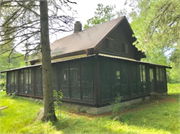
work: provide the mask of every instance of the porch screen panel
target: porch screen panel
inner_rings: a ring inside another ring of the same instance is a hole
[[[122,77],[121,82],[121,96],[127,97],[129,94],[129,78],[130,80],[129,75],[129,69],[128,62],[124,62],[126,61],[122,62],[121,63],[121,79]]]
[[[40,68],[36,68],[35,71],[35,84],[36,82],[35,87],[35,95],[42,95],[43,94],[42,89],[42,69]]]
[[[149,71],[149,75],[150,85],[150,92],[154,92],[155,85],[154,82],[155,84],[154,79],[154,74],[153,69],[152,67]]]
[[[80,71],[79,62],[74,62],[70,64],[70,71],[69,69],[70,73],[70,82],[71,96],[72,99],[80,99]]]
[[[138,94],[142,93],[142,76],[141,65],[138,64],[137,67],[137,90]]]
[[[138,94],[137,81],[137,77],[138,79],[137,74],[137,64],[133,63],[131,65],[131,76],[130,74],[131,78],[131,83],[130,83],[132,95],[134,95]]]
[[[23,93],[24,87],[24,70],[20,70],[19,73],[19,93]]]
[[[28,77],[29,79],[28,73],[28,69],[25,69],[24,72],[24,83],[25,81],[24,85],[24,89],[23,93],[28,93],[29,82]]]
[[[15,82],[14,87],[14,92],[16,92],[17,94],[18,90],[18,71],[15,71],[14,74],[15,75],[14,78],[14,84]]]
[[[165,68],[161,68],[161,72],[160,70],[161,74],[160,76],[161,84],[161,92],[165,92]]]
[[[110,60],[106,59],[102,59],[100,62],[100,72],[101,88],[101,100],[104,100],[111,99],[111,71]]]
[[[10,92],[11,86],[11,72],[7,72],[7,90],[6,88],[7,91],[5,92]]]
[[[165,82],[164,84],[165,80],[165,76],[164,72],[165,74],[164,68],[160,67],[156,67],[156,83],[157,91],[161,93],[165,91],[165,85],[164,87]]]
[[[57,68],[57,64],[53,64],[55,65],[52,65],[52,78],[53,90],[57,90],[55,91],[59,90],[57,88],[57,83],[58,77],[57,79],[58,74],[57,76],[58,73]]]
[[[141,78],[142,84],[142,92],[145,93],[146,93],[148,89],[147,90],[147,86],[146,82],[147,84],[146,77],[146,66],[145,65],[141,65],[141,69],[142,73],[141,76],[142,74]]]
[[[29,89],[28,93],[31,94],[35,93],[34,92],[34,69],[29,69]]]
[[[10,91],[11,93],[15,92],[14,88],[15,84],[14,76],[14,72],[15,71],[11,72],[11,77],[10,84],[11,82],[10,86],[11,84],[10,88]]]
[[[159,67],[156,67],[156,90],[159,91],[160,85],[160,81],[159,83],[160,80],[159,75],[160,77]]]
[[[120,68],[120,62],[117,60],[115,60],[111,62],[112,72],[112,81],[111,88],[112,94],[112,98],[116,98],[117,96],[118,93],[121,97],[120,91],[120,88],[121,84],[120,86],[121,80],[121,76],[120,78],[121,73]]]
[[[162,73],[163,75],[162,70],[162,68],[160,66],[159,71],[159,92],[163,92],[163,78]]]
[[[142,65],[141,63],[140,68],[140,85],[138,85],[138,87],[141,93],[146,93],[147,91],[147,86],[146,73],[146,69],[145,65]],[[139,84],[139,83],[138,82],[138,84]]]
[[[82,89],[82,99],[85,100],[91,100],[89,101],[93,100],[93,66],[92,61],[82,61],[81,64],[81,81],[82,87],[81,85]]]
[[[63,98],[69,98],[69,70],[68,63],[64,63],[60,64],[60,75],[59,73],[60,79],[60,90],[61,90],[63,94]]]

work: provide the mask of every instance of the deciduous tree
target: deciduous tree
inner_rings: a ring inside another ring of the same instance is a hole
[[[100,24],[110,20],[114,18],[115,17],[115,13],[113,12],[115,8],[115,4],[114,6],[108,5],[109,6],[105,6],[102,4],[98,4],[95,12],[94,13],[95,16],[87,20],[87,24],[83,27],[86,29],[97,24]]]
[[[135,0],[137,4],[134,8],[137,8],[131,13],[131,17],[133,18],[131,25],[137,39],[137,41],[135,45],[140,49],[144,50],[147,56],[147,60],[151,62],[156,63],[168,65],[170,65],[174,68],[169,72],[176,72],[177,75],[178,73],[177,64],[180,68],[179,63],[177,63],[177,62],[179,58],[176,54],[180,55],[180,46],[179,42],[180,38],[180,14],[179,10],[180,8],[180,4],[179,0]],[[177,77],[175,78],[179,80],[180,83],[180,77],[178,78]],[[171,57],[169,62],[169,57]]]

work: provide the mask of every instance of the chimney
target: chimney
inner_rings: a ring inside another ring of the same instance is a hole
[[[74,25],[74,33],[78,33],[78,32],[82,31],[82,25],[80,21],[76,21],[76,23]]]

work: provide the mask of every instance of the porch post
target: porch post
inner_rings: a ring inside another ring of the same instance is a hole
[[[96,107],[100,106],[100,102],[102,102],[100,100],[101,96],[100,92],[101,94],[100,87],[100,75],[99,64],[99,60],[97,55],[96,54],[95,58],[94,62],[95,60],[94,65],[94,104]]]

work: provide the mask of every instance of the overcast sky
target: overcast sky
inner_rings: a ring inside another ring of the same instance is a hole
[[[125,8],[124,7],[124,4],[125,0],[73,0],[77,2],[77,4],[73,6],[73,10],[74,9],[78,11],[78,15],[76,15],[80,18],[78,18],[82,23],[86,23],[86,19],[87,20],[92,17],[94,16],[94,12],[96,11],[97,5],[98,4],[102,3],[104,6],[109,5],[114,5],[116,6],[116,10],[121,9]]]

